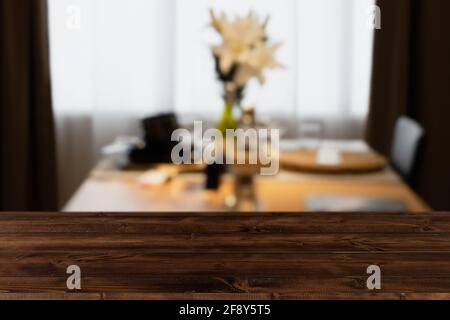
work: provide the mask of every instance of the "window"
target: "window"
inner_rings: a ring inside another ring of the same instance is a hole
[[[287,69],[272,71],[264,88],[255,82],[249,86],[244,104],[254,105],[259,113],[291,118],[312,116],[329,117],[362,117],[367,113],[371,61],[372,31],[367,28],[368,8],[372,0],[129,0],[50,0],[50,26],[54,97],[56,112],[87,112],[91,111],[144,114],[168,110],[174,110],[182,114],[218,115],[222,107],[220,87],[215,78],[210,48],[216,39],[213,31],[208,28],[209,18],[208,9],[223,10],[230,14],[247,14],[251,9],[262,17],[268,13],[271,17],[269,32],[274,41],[281,41],[284,45],[277,56]],[[80,28],[71,28],[67,25],[74,14],[79,14]]]

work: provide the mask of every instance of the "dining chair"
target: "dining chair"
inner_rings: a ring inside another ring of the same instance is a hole
[[[393,167],[404,179],[409,180],[411,176],[415,163],[420,143],[424,136],[425,132],[421,125],[414,120],[408,117],[402,116],[397,120],[394,132],[393,142],[391,151],[390,162]]]

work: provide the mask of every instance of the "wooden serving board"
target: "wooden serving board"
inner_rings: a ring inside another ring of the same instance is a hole
[[[280,165],[283,169],[302,172],[320,173],[324,173],[328,174],[332,173],[336,174],[359,173],[363,173],[379,171],[383,169],[387,166],[387,161],[385,157],[374,153],[362,153],[342,152],[340,164],[332,165],[321,164],[317,162],[317,152],[314,150],[300,150],[294,152],[284,153],[280,155]]]

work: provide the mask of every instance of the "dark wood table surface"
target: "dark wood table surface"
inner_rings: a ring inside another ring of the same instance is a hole
[[[450,214],[441,213],[423,214],[333,214],[303,213],[299,214],[153,213],[132,214],[128,213],[0,213],[0,299],[43,299],[421,299],[450,299]],[[79,265],[82,271],[82,290],[75,292],[66,289],[66,268],[71,265]],[[368,265],[379,265],[382,271],[382,290],[370,291],[366,286]]]

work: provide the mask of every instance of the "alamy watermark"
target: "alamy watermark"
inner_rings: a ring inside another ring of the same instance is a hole
[[[372,30],[380,30],[381,28],[381,8],[376,5],[372,5],[368,7],[367,12],[368,16],[367,21],[367,27]]]
[[[66,22],[66,28],[71,31],[78,30],[80,30],[82,25],[82,10],[80,6],[76,5],[71,5],[67,7],[66,11],[67,15]]]
[[[172,162],[175,164],[204,164],[208,165],[217,164],[259,165],[261,175],[267,176],[276,175],[279,170],[279,155],[280,133],[279,129],[240,129],[226,130],[225,138],[219,129],[213,129],[203,130],[203,123],[200,121],[195,121],[193,134],[186,129],[179,129],[174,131],[172,135],[172,141],[179,142],[173,149],[171,155]]]
[[[81,290],[81,268],[76,265],[72,265],[67,268],[66,273],[71,275],[67,278],[66,285],[68,290]]]
[[[381,268],[376,265],[372,265],[367,268],[367,274],[371,274],[367,280],[367,288],[370,290],[381,290]]]

